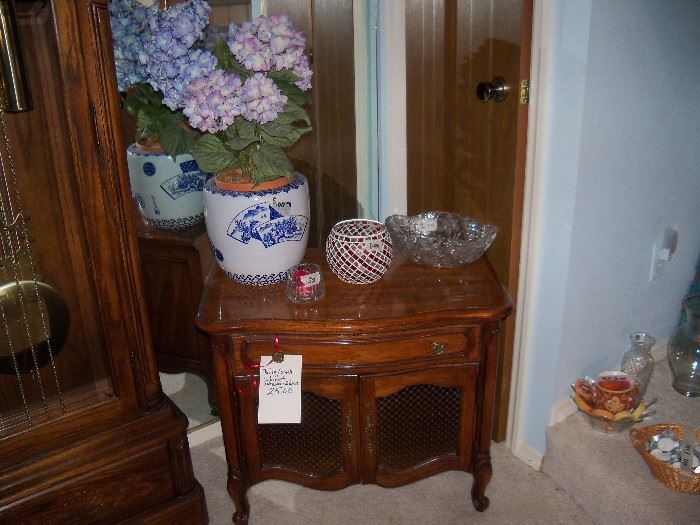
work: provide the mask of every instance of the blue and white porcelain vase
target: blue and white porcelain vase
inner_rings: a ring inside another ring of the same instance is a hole
[[[295,173],[290,181],[283,178],[277,182],[277,187],[267,188],[265,183],[251,189],[239,190],[227,189],[217,184],[215,176],[206,181],[204,192],[204,211],[207,233],[217,262],[231,280],[248,285],[265,285],[277,283],[285,279],[287,269],[299,263],[303,259],[308,242],[310,214],[308,181],[301,173]],[[269,186],[276,186],[273,180]]]
[[[200,170],[194,158],[188,154],[181,154],[174,158],[160,150],[151,151],[133,143],[127,150],[127,160],[132,194],[143,217],[156,228],[164,230],[181,230],[199,223],[204,219],[203,208],[203,189],[206,178],[206,174]]]

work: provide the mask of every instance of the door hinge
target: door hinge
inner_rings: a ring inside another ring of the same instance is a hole
[[[519,97],[520,104],[529,104],[529,99],[530,83],[529,78],[525,80],[521,80],[520,84]]]

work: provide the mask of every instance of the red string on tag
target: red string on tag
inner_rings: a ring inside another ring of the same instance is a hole
[[[256,363],[252,361],[248,361],[246,364],[246,368],[250,376],[252,376],[251,387],[250,386],[251,391],[257,388],[259,383],[259,372],[256,373],[256,370],[267,367],[275,361],[271,358],[269,362],[264,365]],[[274,345],[274,353],[279,352],[279,340],[277,336],[275,336]],[[244,394],[242,387],[238,387],[237,390],[239,394]]]

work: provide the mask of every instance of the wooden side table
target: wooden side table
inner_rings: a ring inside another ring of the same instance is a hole
[[[136,212],[137,235],[142,268],[145,296],[154,347],[159,370],[166,373],[176,373],[187,372],[196,374],[203,378],[207,384],[209,401],[213,413],[216,413],[216,398],[212,372],[208,338],[196,329],[195,320],[201,296],[205,274],[209,267],[211,256],[204,223],[185,230],[175,231],[162,231],[151,226]]]
[[[310,250],[305,260],[321,264],[326,284],[326,297],[312,305],[297,305],[287,301],[285,284],[251,288],[233,283],[215,265],[206,280],[196,324],[210,335],[219,407],[228,466],[228,491],[235,504],[234,523],[246,523],[249,511],[247,487],[266,479],[281,479],[320,489],[338,489],[354,483],[374,483],[388,487],[402,485],[445,470],[458,469],[473,472],[472,500],[476,510],[486,510],[489,499],[483,494],[491,477],[490,442],[498,352],[498,324],[511,311],[512,303],[485,258],[463,268],[439,270],[413,265],[399,259],[379,282],[369,285],[342,284],[329,270],[322,251]],[[262,355],[270,355],[277,336],[282,353],[303,355],[301,424],[257,424],[257,391],[254,365]]]

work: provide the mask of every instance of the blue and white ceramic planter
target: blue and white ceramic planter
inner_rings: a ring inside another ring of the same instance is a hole
[[[301,173],[295,173],[289,184],[273,189],[257,191],[234,191],[219,189],[213,177],[206,182],[204,192],[204,210],[207,233],[217,262],[230,278],[239,283],[251,285],[266,285],[276,283],[286,279],[286,270],[303,260],[308,240],[310,215],[308,181]]]
[[[127,158],[132,194],[143,217],[151,224],[157,228],[165,230],[178,230],[190,227],[204,220],[203,209],[203,190],[206,174],[199,170],[197,163],[190,154],[179,155],[174,159],[165,152],[151,152],[144,150],[136,144],[132,144],[127,151]]]

